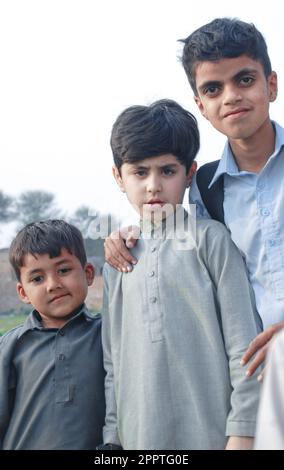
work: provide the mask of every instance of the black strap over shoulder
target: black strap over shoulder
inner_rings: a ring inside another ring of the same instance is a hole
[[[198,188],[204,204],[208,212],[212,218],[224,224],[224,212],[223,208],[224,194],[224,184],[223,175],[221,175],[215,183],[209,188],[208,187],[214,175],[216,170],[219,163],[219,160],[210,162],[200,167],[197,172],[196,176],[196,180]]]

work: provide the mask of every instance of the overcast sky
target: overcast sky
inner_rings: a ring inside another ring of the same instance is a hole
[[[42,189],[55,193],[58,206],[70,213],[81,205],[86,204],[103,212],[111,212],[128,220],[128,204],[116,186],[111,173],[112,159],[109,144],[110,131],[115,118],[125,107],[135,104],[148,104],[154,100],[166,97],[175,99],[195,114],[199,120],[202,144],[198,159],[199,163],[219,158],[224,142],[224,137],[211,128],[203,118],[199,117],[186,76],[177,58],[180,47],[176,40],[188,36],[193,30],[219,16],[230,16],[254,23],[266,37],[273,68],[278,72],[280,90],[277,102],[271,106],[271,117],[283,123],[283,87],[284,83],[283,20],[280,10],[280,2],[258,3],[241,0],[235,1],[143,0],[0,0],[0,154],[1,160],[0,189],[14,196],[25,190]],[[2,225],[0,246],[6,243],[7,233]]]

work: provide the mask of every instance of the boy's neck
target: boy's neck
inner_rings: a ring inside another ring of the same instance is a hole
[[[249,138],[241,140],[229,140],[230,146],[239,170],[248,172],[259,173],[265,165],[271,155],[273,154],[275,146],[275,132],[271,120],[265,123],[259,131]]]
[[[167,233],[172,230],[177,228],[178,224],[186,217],[187,217],[187,213],[185,209],[182,204],[178,204],[173,212],[172,212],[162,219],[156,218],[158,219],[140,218],[140,229],[143,235],[148,234],[148,236],[155,236]]]

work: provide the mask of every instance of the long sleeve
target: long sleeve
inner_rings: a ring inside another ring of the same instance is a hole
[[[110,443],[120,445],[120,441],[118,436],[117,423],[117,412],[115,392],[114,372],[113,367],[111,344],[111,324],[109,310],[110,295],[108,281],[108,267],[105,267],[104,272],[104,291],[103,300],[102,333],[102,338],[104,358],[104,366],[106,371],[105,384],[106,412],[106,416],[104,430],[103,428],[104,443]]]
[[[266,366],[258,416],[255,447],[256,450],[284,450],[284,398],[283,394],[284,386],[284,330],[274,339],[269,352]]]
[[[3,441],[9,424],[13,403],[15,392],[16,385],[15,372],[13,371],[11,358],[13,349],[13,343],[7,341],[7,335],[6,335],[0,339],[0,450],[3,446]]]
[[[261,328],[261,320],[256,312],[253,293],[249,283],[244,262],[238,250],[231,240],[227,230],[219,223],[214,235],[214,225],[208,230],[206,243],[208,260],[208,269],[213,279],[217,292],[218,308],[220,315],[220,321],[224,344],[229,364],[229,370],[232,389],[231,398],[231,409],[228,415],[227,422],[226,435],[253,436],[255,431],[255,421],[257,410],[259,390],[259,385],[257,381],[257,374],[250,378],[245,377],[245,370],[240,364],[240,359],[251,341],[259,332]]]

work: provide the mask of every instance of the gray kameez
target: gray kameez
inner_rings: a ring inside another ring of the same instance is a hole
[[[132,273],[122,274],[107,265],[104,272],[105,285],[104,291],[103,339],[105,367],[107,372],[106,383],[107,416],[104,431],[104,442],[121,443],[124,449],[224,449],[228,435],[253,436],[258,399],[258,385],[255,376],[247,380],[244,369],[240,365],[240,360],[248,345],[260,330],[255,324],[260,321],[255,311],[254,304],[243,261],[225,228],[217,222],[197,220],[196,241],[188,250],[179,250],[175,239],[166,238],[164,232],[162,239],[140,239],[133,253],[139,261]]]

